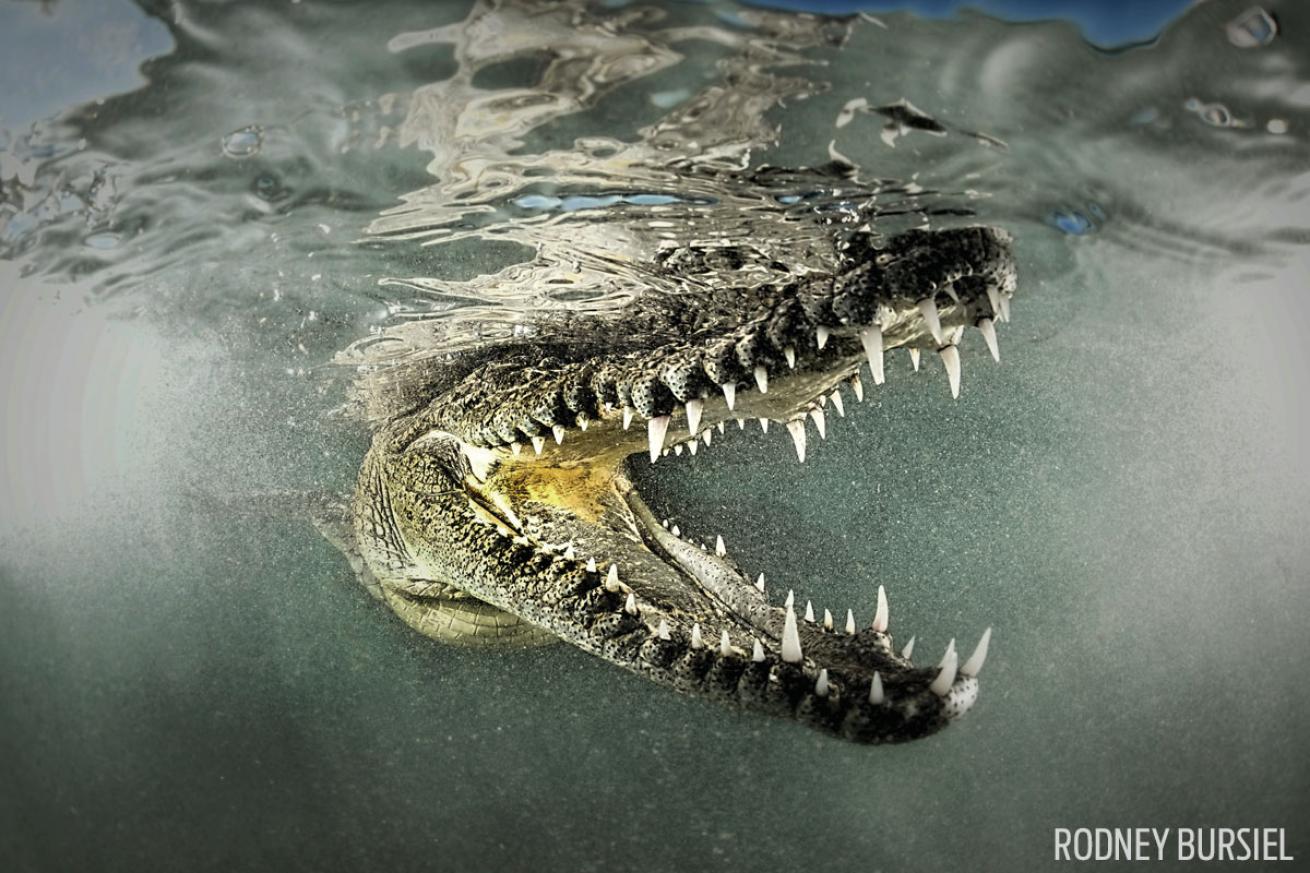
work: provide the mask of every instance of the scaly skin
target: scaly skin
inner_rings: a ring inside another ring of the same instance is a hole
[[[1008,235],[990,227],[908,232],[878,245],[865,234],[847,244],[832,275],[809,275],[789,286],[721,287],[718,280],[682,296],[643,298],[616,316],[543,320],[532,335],[455,357],[425,404],[379,428],[363,464],[354,501],[356,547],[387,601],[406,622],[439,639],[460,644],[566,642],[677,690],[787,718],[859,742],[901,741],[932,734],[973,705],[987,642],[962,666],[952,647],[939,666],[924,669],[893,648],[883,600],[873,626],[859,631],[797,619],[793,606],[776,607],[721,552],[692,545],[654,519],[632,487],[625,465],[656,461],[672,447],[697,445],[725,420],[754,417],[787,424],[803,460],[807,418],[822,427],[825,406],[845,382],[862,394],[859,371],[865,362],[881,384],[883,351],[901,347],[938,351],[958,375],[955,345],[967,327],[979,327],[991,341],[1016,283]]]

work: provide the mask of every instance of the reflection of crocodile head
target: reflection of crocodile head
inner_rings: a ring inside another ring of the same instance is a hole
[[[615,314],[542,320],[528,333],[448,358],[419,405],[380,428],[362,468],[352,513],[358,549],[377,592],[408,622],[437,639],[468,645],[561,639],[619,665],[690,694],[783,716],[852,740],[874,742],[913,739],[936,731],[973,705],[987,640],[962,664],[952,647],[932,669],[913,666],[909,649],[894,651],[883,592],[871,627],[858,630],[852,617],[797,615],[796,607],[771,605],[762,583],[744,578],[721,546],[701,548],[654,518],[632,486],[625,466],[696,448],[730,423],[753,419],[787,426],[803,461],[808,421],[823,434],[826,409],[843,413],[842,384],[863,398],[860,367],[868,365],[874,385],[883,382],[883,352],[900,347],[938,351],[958,391],[958,342],[967,327],[977,327],[995,353],[994,321],[1005,319],[1015,279],[1008,234],[993,228],[905,232],[879,244],[862,235],[848,245],[832,275],[810,274],[787,286],[705,286],[681,295],[646,295]]]

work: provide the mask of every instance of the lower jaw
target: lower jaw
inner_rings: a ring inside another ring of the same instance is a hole
[[[913,739],[935,732],[971,706],[977,692],[976,681],[963,677],[945,693],[929,691],[938,670],[918,668],[893,650],[884,613],[882,630],[866,628],[855,633],[797,620],[796,613],[774,605],[745,578],[715,544],[708,548],[689,542],[660,523],[638,495],[623,469],[613,470],[605,488],[610,506],[603,518],[585,522],[569,508],[516,503],[514,513],[523,518],[550,515],[561,522],[556,526],[513,524],[519,533],[550,544],[549,550],[585,564],[602,579],[613,565],[613,592],[632,591],[640,599],[641,643],[612,647],[566,620],[554,632],[603,658],[664,685],[796,721],[861,742],[885,742]],[[717,665],[710,674],[679,672],[678,663],[697,654],[716,666],[719,635],[726,636],[723,662],[742,684],[716,685]],[[863,700],[871,696],[875,670],[880,676],[889,709],[874,711]],[[785,626],[796,628],[805,656],[788,659]],[[678,656],[650,659],[662,646],[677,646]],[[667,623],[673,642],[661,644],[655,627]],[[821,681],[832,683],[831,699],[821,700],[816,691]],[[754,664],[751,649],[762,644],[767,660]],[[623,593],[616,593],[614,602],[622,605]],[[513,603],[501,605],[514,612]]]

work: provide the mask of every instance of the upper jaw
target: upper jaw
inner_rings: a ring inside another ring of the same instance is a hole
[[[653,462],[672,453],[696,452],[732,423],[739,427],[751,420],[787,424],[801,460],[806,458],[807,433],[813,428],[824,439],[830,413],[843,418],[847,401],[862,402],[885,381],[884,354],[895,349],[909,349],[918,370],[921,351],[930,349],[941,356],[953,397],[960,392],[961,368],[958,346],[972,325],[999,361],[994,320],[977,314],[977,299],[947,299],[941,305],[930,299],[881,309],[879,326],[839,326],[818,331],[805,348],[787,347],[780,368],[758,364],[748,384],[726,383],[670,407],[667,412],[644,418],[629,406],[603,405],[592,418],[580,418],[573,428],[559,423],[528,441],[489,446],[465,443],[480,468],[489,463],[515,463],[539,460],[560,466],[614,462],[639,453]]]
[[[460,387],[435,401],[424,418],[460,435],[466,443],[512,457],[542,455],[562,464],[643,452],[655,461],[668,449],[733,419],[761,418],[788,423],[804,416],[846,381],[858,396],[884,382],[884,354],[898,348],[910,348],[916,364],[923,349],[941,355],[952,394],[958,396],[961,379],[958,345],[968,328],[975,328],[997,360],[996,323],[1007,319],[1015,275],[1009,237],[1000,229],[979,227],[933,232],[913,232],[894,237],[886,247],[846,252],[846,261],[833,277],[804,279],[793,287],[752,289],[725,315],[721,299],[688,297],[686,308],[710,312],[701,321],[685,326],[660,309],[677,301],[656,300],[645,303],[658,311],[615,320],[595,319],[584,333],[572,326],[573,346],[541,339],[541,345],[507,347],[507,361],[490,363],[471,372]],[[671,319],[658,344],[637,349],[604,343],[639,319]],[[862,384],[858,371],[866,361],[872,386]]]

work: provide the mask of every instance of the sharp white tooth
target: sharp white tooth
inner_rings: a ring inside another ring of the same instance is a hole
[[[840,417],[845,417],[844,406],[844,401],[839,389],[834,389],[829,397],[833,404],[835,409]]]
[[[552,433],[557,444],[561,444],[565,435],[565,428],[560,425],[554,425],[552,428]]]
[[[608,569],[605,585],[606,590],[613,592],[620,590],[620,588],[617,564],[611,564]]]
[[[731,653],[731,645],[728,631],[724,629],[721,634],[719,650],[721,657],[728,657]]]
[[[943,659],[939,664],[939,666],[945,665],[947,657],[956,653],[956,642],[955,638],[951,638],[948,643]]]
[[[796,352],[794,346],[787,346],[784,350],[784,355],[790,369],[794,369],[796,362]]]
[[[689,433],[693,436],[699,432],[699,427],[704,405],[704,401],[698,398],[694,398],[685,402],[685,411]]]
[[[752,655],[752,661],[757,663],[765,661],[765,653],[761,643],[758,639],[754,640]]]
[[[624,610],[627,613],[634,616],[638,614],[638,610],[636,604],[634,592],[629,592],[625,603]]]
[[[804,418],[790,420],[787,425],[788,430],[792,436],[799,461],[803,463],[805,459],[806,447],[806,436]]]
[[[877,705],[884,703],[885,696],[881,678],[879,672],[875,671],[871,684],[868,700],[870,704]]]
[[[717,556],[722,557],[726,555],[726,549],[724,541],[721,535],[716,535],[716,540],[715,551]]]
[[[794,590],[789,590],[787,597],[785,601],[785,607],[790,608],[794,606]]]
[[[996,318],[1000,318],[1000,311],[999,292],[989,284],[986,291],[992,313]]]
[[[569,543],[566,548],[563,555],[565,559],[571,560],[575,559],[576,555],[573,543]]]
[[[680,529],[678,525],[674,524],[671,529],[671,531],[675,537],[680,537]]]
[[[670,415],[652,417],[648,422],[649,455],[652,463],[656,461],[662,448],[665,437],[670,421]]]
[[[815,423],[821,439],[826,439],[826,416],[823,409],[816,407],[809,412]]]
[[[1004,295],[999,295],[1000,305],[1000,312],[1002,320],[1008,323],[1010,320],[1010,305],[1009,298]]]
[[[857,373],[850,380],[850,384],[858,402],[864,402],[864,392],[862,382]]]
[[[987,627],[983,633],[973,653],[960,668],[960,673],[966,676],[976,677],[984,665],[988,652],[991,633],[991,628]]]
[[[690,647],[693,649],[701,649],[703,645],[701,626],[697,623],[694,623],[692,627],[690,642]]]
[[[589,424],[589,420],[585,416],[579,415],[576,420],[576,424],[583,432],[587,431]]]
[[[515,457],[520,456],[522,449],[521,443],[515,441],[510,444],[510,446],[512,453]]]
[[[720,420],[717,424],[717,429],[720,434],[724,434],[726,426],[726,420]]]
[[[884,370],[882,333],[879,325],[871,325],[860,330],[860,339],[870,366],[873,380],[875,385],[882,385],[885,377]]]
[[[821,350],[825,347],[830,337],[830,329],[824,326],[819,326],[816,330],[816,338],[817,348]]]
[[[674,448],[675,456],[681,456],[683,451],[683,444],[677,444]]]
[[[877,605],[875,615],[872,624],[872,629],[883,634],[887,631],[889,622],[889,608],[884,586],[879,585],[878,590]]]
[[[736,387],[735,383],[722,383],[721,387],[728,410],[732,411],[735,407],[736,391]]]
[[[686,444],[688,449],[693,456],[696,455],[700,444],[699,442],[693,439]]]
[[[921,365],[921,351],[919,348],[911,347],[908,350],[914,372],[918,372]]]
[[[736,421],[740,430],[744,430],[745,424],[745,418],[737,418]]]
[[[782,637],[781,650],[782,661],[789,663],[799,663],[803,658],[798,631],[796,615],[793,607],[787,606]]]
[[[855,635],[856,631],[856,625],[854,616],[852,610],[848,609],[845,626],[845,632],[849,635]]]
[[[947,345],[938,350],[946,370],[953,399],[959,397],[961,374],[961,367],[958,349],[955,345]]]
[[[628,430],[633,419],[635,412],[632,407],[624,406],[622,409],[622,414],[623,420],[622,424],[624,431]]]
[[[768,373],[766,368],[761,364],[754,367],[754,376],[757,386],[761,393],[768,393]]]
[[[917,637],[912,636],[903,649],[901,653],[902,657],[908,660],[912,657],[912,655]]]
[[[666,448],[661,453],[661,457],[668,457],[670,453],[670,450]]]
[[[767,434],[769,427],[770,420],[767,418],[760,418],[758,419],[762,432]]]
[[[660,639],[666,641],[671,639],[670,632],[666,619],[661,619],[660,623],[657,629],[657,634]]]
[[[817,402],[818,406],[826,408],[827,400],[827,395],[820,394],[817,398]]]
[[[826,698],[829,690],[829,682],[827,669],[823,667],[820,671],[816,680],[814,692],[817,697]]]
[[[930,685],[930,689],[939,696],[943,697],[948,694],[955,680],[957,671],[958,657],[954,650],[949,650],[944,658],[939,674]]]
[[[590,557],[587,562],[586,566],[586,570],[589,572],[594,573],[598,572],[597,564],[594,557]]]
[[[815,614],[812,606],[812,602],[807,600],[804,616],[805,621],[812,623],[815,621]]]
[[[545,445],[545,441],[543,437],[539,436],[535,436],[531,438],[534,449],[536,455],[540,455]]]
[[[663,528],[667,529],[670,527],[668,518],[661,521]]]
[[[708,428],[701,433],[701,440],[706,446],[710,446],[712,442],[712,429]]]
[[[918,309],[935,341],[940,345],[944,343],[938,309],[934,299],[930,297],[918,302]]]
[[[764,574],[760,572],[754,585],[759,592],[764,593],[765,589],[765,585]]]
[[[996,362],[1000,362],[999,350],[996,330],[992,319],[988,318],[983,318],[978,321],[977,326],[983,337],[992,356]]]
[[[824,608],[823,621],[822,625],[825,630],[830,631],[833,629],[834,624],[832,615],[829,609]]]

